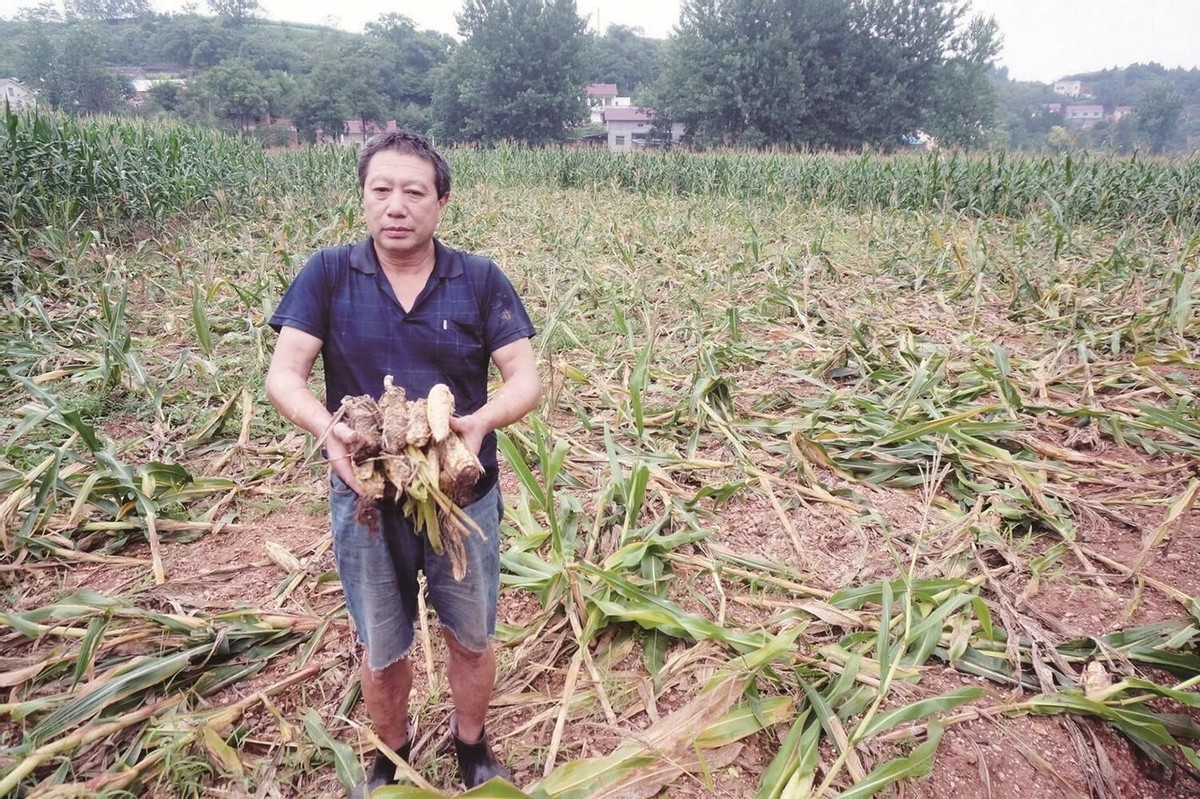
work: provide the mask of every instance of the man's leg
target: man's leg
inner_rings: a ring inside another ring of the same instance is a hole
[[[405,657],[380,670],[372,670],[368,664],[369,658],[364,657],[359,670],[364,703],[377,735],[387,746],[398,751],[408,742],[408,714],[413,675],[410,659]]]
[[[407,655],[413,641],[413,616],[417,605],[417,570],[420,566],[421,547],[413,543],[418,540],[394,513],[382,514],[377,529],[359,522],[357,511],[358,497],[336,475],[331,477],[330,500],[334,554],[348,609],[365,652],[360,669],[361,687],[367,712],[381,740],[404,759],[410,758],[408,720],[409,696],[412,685],[411,665]],[[366,799],[374,789],[395,782],[395,764],[381,751],[377,751],[365,779],[350,792],[353,799]]]
[[[451,725],[460,772],[468,789],[497,776],[511,781],[511,776],[491,751],[484,724],[495,681],[495,660],[490,639],[494,633],[499,580],[499,525],[502,507],[498,490],[494,487],[486,496],[464,509],[484,534],[470,534],[465,541],[465,573],[455,578],[449,557],[425,552],[425,570],[431,603],[437,611],[448,650],[447,675],[455,707]]]
[[[458,738],[467,743],[477,743],[482,736],[485,720],[495,681],[495,658],[490,642],[483,651],[475,652],[462,646],[453,632],[446,627],[442,630],[448,649],[447,675],[456,713]]]
[[[447,670],[455,710],[450,723],[460,774],[467,788],[473,788],[495,777],[512,782],[512,775],[494,755],[484,727],[484,723],[495,679],[494,655],[490,643],[478,652],[463,646],[451,629],[442,628],[449,652]]]

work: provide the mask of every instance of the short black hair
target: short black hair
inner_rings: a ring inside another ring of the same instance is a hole
[[[358,182],[360,190],[364,189],[369,164],[374,155],[382,151],[392,151],[416,156],[428,162],[434,167],[436,192],[439,200],[449,194],[451,186],[451,175],[448,163],[427,138],[407,130],[397,130],[375,135],[368,140],[361,151],[358,163]]]

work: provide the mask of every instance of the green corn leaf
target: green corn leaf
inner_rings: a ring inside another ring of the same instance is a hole
[[[894,759],[878,766],[852,787],[838,795],[839,799],[861,799],[872,796],[899,781],[927,776],[932,766],[933,759],[943,731],[941,725],[933,724],[928,727],[926,740],[912,751],[908,756]]]
[[[666,653],[671,641],[670,637],[656,629],[649,629],[642,640],[643,650],[643,661],[650,676],[655,690],[661,690],[661,671],[665,661]]]
[[[495,776],[487,782],[458,795],[470,799],[538,799],[536,794],[532,797],[511,784]],[[382,793],[377,795],[382,797]]]
[[[645,411],[643,402],[648,376],[648,365],[653,347],[654,339],[650,338],[642,349],[631,373],[628,383],[630,402],[637,434],[639,439],[643,437],[645,432]]]
[[[1189,707],[1200,708],[1200,695],[1192,691],[1185,691],[1177,690],[1138,678],[1125,678],[1122,682],[1131,690],[1138,690],[1162,696],[1171,698]]]
[[[918,424],[905,427],[878,440],[874,445],[878,447],[919,438],[954,427],[958,423],[982,414],[990,413],[1002,407],[994,404],[974,408]]]
[[[902,596],[912,593],[916,598],[932,602],[936,596],[944,593],[971,590],[972,584],[964,580],[953,578],[931,578],[912,580],[894,580],[888,585],[893,597]],[[828,599],[829,603],[842,609],[857,609],[868,603],[881,604],[883,597],[883,582],[839,590]]]
[[[1165,750],[1178,744],[1157,714],[1141,708],[1112,706],[1091,700],[1079,694],[1063,693],[1036,697],[1029,703],[1033,712],[1044,714],[1073,713],[1095,716],[1111,723],[1148,754],[1165,765],[1170,765],[1171,757]]]
[[[626,535],[636,525],[644,500],[649,478],[649,468],[644,464],[639,463],[634,467],[632,477],[628,485],[628,490],[626,496],[626,512],[624,522],[623,531]]]
[[[188,648],[162,657],[149,657],[134,661],[112,675],[103,683],[80,698],[67,703],[41,720],[31,733],[33,739],[40,742],[56,736],[69,729],[93,718],[106,708],[149,688],[164,684],[185,668],[192,659],[201,657],[211,649],[207,644]]]
[[[832,722],[836,719],[836,713],[833,711],[829,700],[807,682],[802,682],[801,686],[811,705],[817,720],[825,731],[826,735],[832,740],[836,737],[831,726]],[[834,695],[831,700],[836,703],[842,698]]]
[[[207,310],[206,293],[197,282],[192,285],[192,321],[201,352],[207,357],[211,356],[213,351],[213,343],[211,322]]]
[[[884,682],[881,686],[881,691],[886,691],[886,685],[890,680],[890,667],[892,655],[890,627],[892,620],[892,607],[893,599],[892,586],[890,582],[883,582],[881,586],[880,609],[880,618],[875,649],[877,659]],[[907,592],[904,597],[908,596]]]
[[[307,737],[321,749],[327,750],[332,754],[339,781],[347,791],[364,779],[364,773],[352,749],[346,744],[336,740],[330,735],[317,711],[308,707],[303,714],[303,724]]]
[[[106,615],[93,618],[89,623],[87,630],[76,655],[76,663],[72,679],[72,688],[79,683],[92,665],[99,645],[102,643],[103,634],[109,622],[111,617]]]
[[[968,594],[959,594],[938,605],[922,619],[912,626],[905,642],[908,649],[904,662],[909,665],[923,665],[930,655],[938,645],[949,618],[964,606],[972,603],[976,597]]]
[[[792,718],[795,712],[795,702],[791,697],[781,696],[763,699],[756,702],[754,707],[750,702],[744,702],[735,706],[724,716],[702,731],[695,739],[696,746],[702,749],[715,749],[734,743],[774,725],[784,723]]]
[[[797,783],[806,776],[810,787],[819,759],[819,747],[821,724],[815,719],[811,708],[800,713],[795,719],[779,750],[762,775],[755,799],[781,799],[790,785],[794,796],[806,795],[799,791]]]
[[[934,713],[946,713],[965,703],[984,696],[988,693],[986,689],[978,686],[965,686],[949,693],[923,700],[877,715],[864,727],[854,731],[851,740],[858,743],[898,725],[912,722]]]
[[[517,448],[513,440],[506,432],[497,430],[497,446],[504,456],[506,462],[516,475],[522,487],[534,501],[541,510],[549,512],[549,500],[539,481],[527,464],[522,454]]]

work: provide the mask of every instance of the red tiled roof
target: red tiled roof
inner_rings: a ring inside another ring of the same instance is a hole
[[[654,109],[627,107],[610,107],[604,109],[602,113],[602,117],[605,122],[645,122],[652,121],[654,117]]]
[[[375,135],[384,132],[392,132],[398,129],[397,123],[395,119],[387,121],[385,128],[373,121],[368,121],[366,127],[367,135]],[[362,120],[358,119],[344,120],[344,132],[349,135],[361,135],[363,132],[363,127]]]
[[[586,97],[617,97],[617,84],[604,84],[598,83],[596,84],[591,84],[586,87]]]

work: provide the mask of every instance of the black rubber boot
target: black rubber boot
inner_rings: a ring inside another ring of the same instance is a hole
[[[376,751],[373,766],[366,779],[354,787],[350,794],[350,799],[368,799],[375,790],[396,783],[396,766],[382,751]],[[406,762],[410,762],[412,744],[411,739],[397,750],[397,754]]]
[[[479,741],[475,743],[465,743],[458,736],[456,721],[452,715],[450,724],[456,752],[460,775],[468,790],[473,788],[497,776],[511,783],[512,779],[511,774],[495,757],[489,745],[486,730],[482,731]]]

